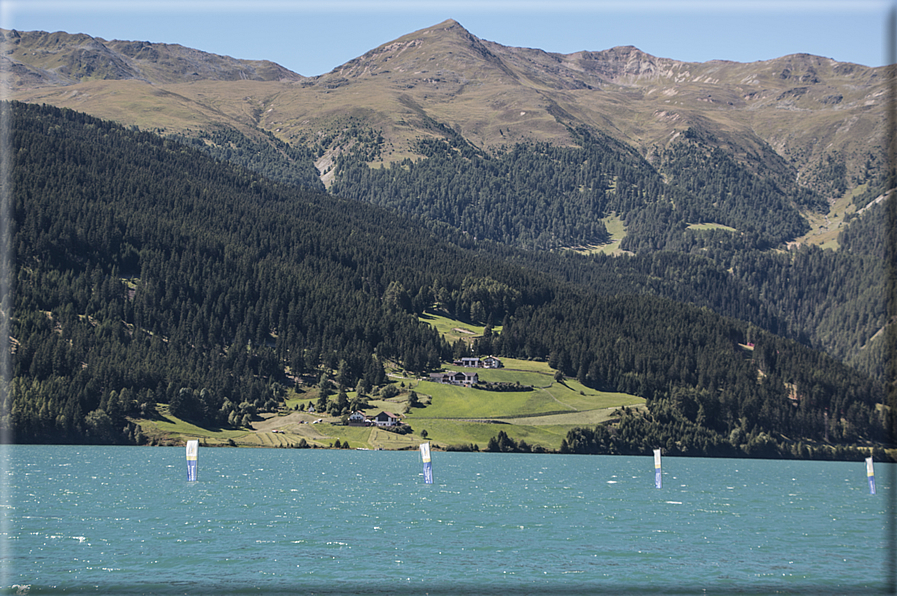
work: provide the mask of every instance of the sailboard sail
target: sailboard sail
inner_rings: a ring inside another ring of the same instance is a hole
[[[655,487],[659,489],[662,488],[661,463],[661,449],[653,449],[654,456],[655,472]]]
[[[187,479],[192,482],[197,480],[197,466],[198,444],[198,440],[188,440],[186,447],[187,471]]]
[[[873,462],[873,458],[868,456],[865,460],[870,492],[872,495],[876,494],[876,489],[875,484]]]
[[[423,472],[426,485],[427,484],[433,484],[433,477],[430,453],[430,447],[429,443],[420,444],[420,451],[423,462]]]

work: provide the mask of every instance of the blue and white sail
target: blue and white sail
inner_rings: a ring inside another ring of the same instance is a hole
[[[868,456],[865,460],[866,464],[866,468],[869,485],[870,493],[872,495],[876,494],[876,491],[874,475],[873,458]]]
[[[197,467],[198,445],[198,440],[188,440],[186,446],[187,472],[187,479],[192,482],[197,480]]]
[[[661,449],[653,449],[654,456],[655,474],[655,487],[659,489],[662,488],[661,463]]]
[[[420,452],[423,463],[423,472],[426,485],[427,484],[433,484],[433,477],[430,453],[430,447],[429,443],[420,444]]]

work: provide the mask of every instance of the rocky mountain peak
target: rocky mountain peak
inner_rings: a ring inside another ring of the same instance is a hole
[[[583,70],[592,74],[604,81],[616,84],[622,84],[631,83],[639,80],[670,76],[674,72],[686,67],[687,63],[665,58],[660,58],[647,53],[633,46],[618,46],[606,50],[594,52],[590,51],[584,51],[571,54],[566,57],[566,62],[575,68]]]
[[[392,74],[404,76],[413,75],[430,75],[422,78],[428,80],[470,81],[494,74],[497,69],[512,77],[514,76],[496,55],[492,53],[484,42],[472,34],[455,20],[450,19],[436,25],[406,35],[382,45],[338,67],[322,77],[326,78],[343,77],[347,79]]]

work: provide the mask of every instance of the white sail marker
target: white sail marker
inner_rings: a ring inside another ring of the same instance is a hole
[[[873,460],[872,456],[865,459],[866,464],[866,468],[869,484],[870,494],[876,494],[876,490],[874,477]]]
[[[662,488],[661,465],[661,449],[653,449],[654,456],[655,472],[655,487],[659,489]]]
[[[198,440],[188,440],[186,446],[187,472],[187,479],[192,482],[197,480],[197,466],[198,444]]]
[[[423,462],[423,472],[426,484],[433,484],[433,478],[430,454],[430,447],[429,443],[420,444],[420,451]]]

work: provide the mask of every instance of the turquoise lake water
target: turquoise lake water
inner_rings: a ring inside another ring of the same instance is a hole
[[[725,593],[888,594],[893,576],[893,465],[876,463],[877,495],[870,495],[864,463],[681,458],[663,458],[663,488],[655,489],[653,457],[433,453],[434,485],[424,485],[418,452],[199,448],[198,482],[186,482],[185,448],[34,446],[4,446],[5,514],[0,534],[0,580],[6,593],[189,594],[668,594]]]

